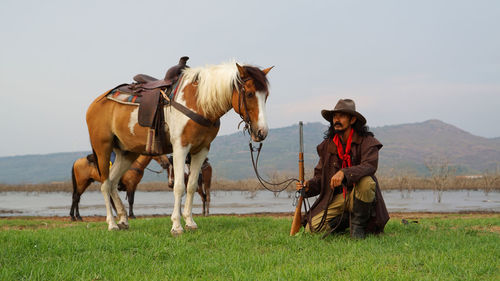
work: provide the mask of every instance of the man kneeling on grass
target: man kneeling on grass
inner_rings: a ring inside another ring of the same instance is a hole
[[[303,218],[302,223],[306,232],[316,232],[339,233],[343,232],[349,227],[352,238],[363,239],[367,233],[381,233],[389,217],[375,174],[378,164],[378,152],[382,145],[367,128],[365,118],[355,110],[355,102],[349,99],[341,99],[333,110],[322,110],[321,114],[330,123],[330,127],[325,133],[324,141],[316,147],[320,158],[314,170],[314,177],[303,184],[297,183],[297,189],[305,188],[304,198],[320,195]]]

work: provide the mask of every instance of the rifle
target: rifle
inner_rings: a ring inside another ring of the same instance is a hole
[[[290,232],[290,236],[292,236],[296,234],[299,230],[301,226],[301,211],[303,199],[302,192],[302,190],[300,190],[301,195],[298,199],[294,215]],[[299,159],[299,180],[303,185],[304,181],[304,169],[303,146],[303,124],[300,120],[299,125],[300,142]]]

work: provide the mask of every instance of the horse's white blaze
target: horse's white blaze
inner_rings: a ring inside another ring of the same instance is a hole
[[[131,135],[135,135],[134,128],[135,126],[138,122],[138,108],[140,107],[136,107],[136,109],[135,109],[131,112],[128,125]]]
[[[265,106],[266,104],[266,93],[260,92],[256,92],[256,96],[258,100],[258,110],[259,110],[257,126],[257,130],[261,130],[263,136],[267,136],[268,130],[268,126],[266,112]]]

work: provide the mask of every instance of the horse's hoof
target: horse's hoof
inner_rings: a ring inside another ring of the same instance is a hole
[[[115,225],[109,225],[108,228],[109,231],[116,231],[120,229],[118,225],[114,224]]]
[[[198,229],[198,227],[195,223],[194,225],[185,225],[185,229],[189,231],[194,231]]]
[[[76,221],[76,218],[72,216],[70,217],[71,221]]]
[[[77,219],[79,221],[83,221],[82,217],[78,216]]]
[[[123,223],[119,223],[118,226],[120,230],[122,230],[129,229],[129,225],[125,223],[121,222]]]
[[[133,215],[129,215],[129,218],[132,219],[136,219],[135,215],[131,214]]]
[[[176,230],[172,229],[171,231],[171,235],[174,237],[176,237],[182,235],[184,231],[182,230],[184,229],[180,229]]]

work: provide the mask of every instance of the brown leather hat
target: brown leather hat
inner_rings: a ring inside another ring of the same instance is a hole
[[[363,125],[366,124],[366,119],[358,112],[356,110],[354,101],[350,99],[340,99],[333,110],[322,110],[321,113],[324,119],[325,119],[329,122],[332,122],[332,120],[334,113],[339,112],[346,113],[357,117],[357,118]]]
[[[177,80],[182,72],[183,69],[187,67],[189,68],[189,66],[185,65],[189,58],[190,57],[184,56],[180,58],[178,65],[173,66],[167,70],[164,80],[165,81],[170,83]]]

